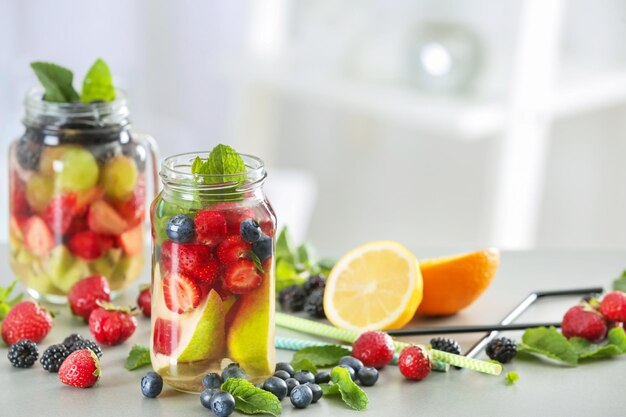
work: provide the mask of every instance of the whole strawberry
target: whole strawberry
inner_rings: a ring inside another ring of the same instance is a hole
[[[69,355],[63,362],[59,370],[58,374],[60,381],[64,384],[80,388],[87,388],[91,387],[98,381],[100,374],[100,363],[98,358],[90,349],[85,349],[76,351]]]
[[[575,337],[580,337],[589,340],[590,342],[597,343],[605,339],[607,332],[607,324],[604,318],[592,307],[588,304],[574,306],[570,308],[563,317],[561,330],[563,335],[568,338]]]
[[[28,301],[23,301],[13,306],[2,322],[2,338],[7,345],[12,345],[22,339],[28,339],[36,343],[38,343],[46,337],[52,326],[52,318],[48,311],[34,302]]]
[[[99,275],[95,275],[90,277],[82,279],[72,286],[68,295],[68,300],[72,313],[85,319],[88,320],[92,311],[99,307],[97,301],[110,302],[110,290],[108,282],[105,277]]]
[[[141,289],[137,299],[137,304],[142,313],[146,317],[151,317],[151,296],[150,287],[146,286]]]
[[[422,380],[430,374],[431,370],[431,365],[429,355],[425,350],[418,346],[409,346],[403,349],[399,356],[398,363],[399,369],[402,375],[411,380]]]
[[[89,328],[95,339],[98,343],[111,346],[121,344],[126,340],[135,332],[137,325],[137,320],[132,314],[132,309],[116,307],[111,304],[100,303],[101,306],[94,310],[91,314],[89,320]]]
[[[379,369],[384,367],[393,359],[394,353],[394,347],[392,338],[387,333],[379,331],[369,331],[364,333],[353,343],[352,350],[352,356],[362,361],[365,366],[372,367]]]
[[[626,322],[626,293],[619,291],[613,291],[606,294],[603,298],[600,304],[600,311],[607,320],[615,322]]]

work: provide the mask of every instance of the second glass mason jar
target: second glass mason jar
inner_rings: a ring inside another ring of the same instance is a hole
[[[207,159],[209,153],[190,153],[167,158],[160,167],[163,189],[152,204],[151,211],[153,247],[152,274],[152,335],[151,354],[152,366],[170,386],[183,391],[202,392],[202,377],[210,372],[219,372],[230,363],[237,362],[252,381],[262,381],[273,373],[275,365],[274,330],[275,289],[274,274],[274,246],[276,219],[270,204],[262,190],[266,175],[263,162],[254,156],[241,155],[248,172],[237,175],[193,175],[190,168],[196,157]]]
[[[112,290],[121,289],[140,276],[144,265],[144,227],[146,184],[146,163],[151,155],[155,180],[155,149],[151,137],[131,132],[128,108],[123,94],[117,90],[117,98],[111,102],[75,103],[56,103],[43,101],[43,90],[35,88],[28,93],[25,100],[24,134],[10,145],[9,163],[10,193],[10,263],[14,273],[26,286],[32,296],[60,303],[65,301],[65,295],[77,281],[90,275],[98,274],[106,277]]]

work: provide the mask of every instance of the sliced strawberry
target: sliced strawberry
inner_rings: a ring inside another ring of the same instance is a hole
[[[118,246],[115,246],[116,239],[114,237],[106,235],[100,235],[100,244],[103,252],[106,252],[112,248]]]
[[[177,323],[173,322],[173,321],[160,318],[156,318],[153,329],[153,346],[154,352],[166,355],[169,355],[178,347],[180,335],[180,331]]]
[[[88,215],[88,223],[91,230],[98,233],[112,235],[118,235],[124,232],[127,227],[127,222],[108,204],[102,200],[97,200],[91,204]]]
[[[220,212],[212,210],[205,210],[198,212],[194,220],[196,233],[200,242],[211,245],[216,245],[227,237],[227,222],[225,216]]]
[[[199,305],[201,292],[199,287],[192,279],[185,275],[178,273],[168,273],[163,280],[163,290],[166,307],[171,311],[180,314],[182,314],[195,308]]]
[[[196,271],[206,263],[211,257],[210,249],[207,245],[194,244],[183,244],[166,241],[161,248],[161,260],[165,269],[172,272],[180,272],[190,276],[194,276]]]
[[[139,225],[121,234],[118,238],[118,244],[121,249],[127,254],[132,256],[138,254],[143,251],[143,225]]]
[[[42,218],[36,215],[29,218],[25,223],[23,227],[24,240],[26,248],[33,254],[39,256],[46,256],[53,248],[55,246],[54,237],[52,233]]]
[[[220,274],[220,265],[216,258],[211,257],[204,262],[199,268],[195,269],[193,274],[193,278],[197,280],[199,284],[202,283],[210,286],[217,280]]]
[[[73,235],[68,242],[68,247],[72,254],[86,260],[94,260],[102,256],[104,252],[102,242],[99,240],[103,237],[90,230],[79,232]]]
[[[89,207],[93,202],[102,198],[104,194],[104,189],[100,186],[96,186],[86,191],[76,194],[77,199],[76,204],[74,208],[74,214],[78,216],[86,214]]]
[[[224,265],[229,264],[245,257],[246,253],[251,249],[251,244],[244,242],[238,234],[235,236],[231,236],[221,243],[217,250],[217,255],[220,262]]]
[[[235,294],[242,294],[250,292],[257,288],[261,285],[263,278],[258,272],[253,262],[248,260],[240,260],[227,267],[224,277],[224,288]]]
[[[54,197],[42,214],[42,217],[52,231],[53,231],[64,236],[70,227],[73,217],[77,199],[75,193],[69,193]]]
[[[136,226],[143,222],[145,214],[145,179],[142,175],[138,181],[133,194],[130,199],[122,202],[115,202],[113,206],[126,221],[130,227]]]

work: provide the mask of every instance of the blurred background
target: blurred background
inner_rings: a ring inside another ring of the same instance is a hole
[[[377,239],[395,239],[414,249],[448,247],[468,249],[491,245],[507,248],[626,248],[626,47],[626,5],[623,1],[547,0],[351,0],[123,1],[91,2],[76,0],[0,0],[0,119],[0,164],[6,168],[6,148],[21,133],[22,97],[36,81],[28,65],[33,60],[49,60],[73,69],[79,81],[97,56],[105,59],[114,73],[116,84],[128,92],[135,128],[155,135],[163,156],[194,150],[208,150],[221,141],[266,160],[269,172],[268,191],[282,225],[289,224],[297,240],[311,239],[323,255],[335,256],[355,245]],[[7,197],[0,197],[0,237],[7,240]],[[0,186],[7,190],[4,174]]]

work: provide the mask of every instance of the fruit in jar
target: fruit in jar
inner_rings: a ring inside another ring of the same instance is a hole
[[[272,255],[273,242],[271,238],[267,236],[262,236],[252,244],[252,250],[260,260],[262,263]]]
[[[65,194],[53,197],[46,209],[42,212],[42,217],[51,230],[58,234],[63,235],[68,231],[72,222],[77,199],[75,194],[71,193]]]
[[[194,226],[200,242],[210,245],[216,245],[226,238],[227,234],[227,224],[225,216],[221,212],[212,210],[200,210],[197,214],[194,220]]]
[[[124,254],[118,260],[109,277],[109,280],[112,291],[121,288],[125,283],[141,274],[144,266],[144,257],[142,254],[132,255],[133,256]]]
[[[88,224],[90,229],[95,232],[103,234],[118,235],[124,232],[127,227],[127,223],[117,212],[117,211],[103,200],[97,200],[90,205],[88,216]]]
[[[251,248],[250,244],[243,241],[239,235],[229,237],[220,244],[217,250],[217,255],[220,261],[223,265],[227,265],[237,261],[245,257],[247,253]]]
[[[164,319],[159,317],[154,321],[153,330],[153,349],[156,354],[170,355],[175,350],[177,349],[180,338],[180,329],[178,323],[171,320]]]
[[[166,226],[166,233],[170,240],[177,243],[187,243],[192,241],[195,236],[194,220],[186,214],[176,214],[169,219]]]
[[[55,170],[55,164],[57,165],[59,164],[55,162],[60,160],[63,154],[67,148],[73,145],[63,145],[59,146],[48,146],[44,147],[39,160],[39,170],[43,176],[51,177],[54,176]]]
[[[68,247],[72,254],[86,261],[94,260],[100,258],[105,251],[105,247],[103,245],[102,237],[97,233],[90,230],[84,230],[73,235],[68,242]]]
[[[198,307],[200,300],[201,291],[197,284],[189,277],[181,273],[176,273],[172,272],[167,274],[163,280],[163,294],[166,307],[171,311],[175,313],[182,314]]]
[[[86,263],[72,255],[65,245],[58,245],[52,250],[48,259],[44,266],[48,276],[55,287],[65,293],[69,292],[73,285],[81,279],[89,275],[89,271]]]
[[[55,174],[55,180],[63,190],[80,192],[95,187],[99,177],[99,170],[97,162],[91,153],[85,148],[74,146],[67,146],[61,154],[59,159],[52,163],[52,168]]]
[[[25,247],[34,255],[42,257],[47,255],[55,245],[54,238],[50,230],[42,218],[38,216],[32,216],[24,223],[23,230]]]
[[[234,294],[244,294],[252,292],[260,286],[263,280],[263,276],[258,272],[255,264],[251,261],[242,259],[232,263],[228,266],[224,274],[223,282],[224,288]]]
[[[126,254],[131,256],[136,255],[140,253],[144,250],[143,243],[143,238],[144,230],[143,225],[139,225],[119,235],[118,239],[118,243],[120,247]]]
[[[37,213],[43,212],[49,204],[53,196],[55,189],[55,185],[52,178],[41,176],[43,175],[33,174],[30,178],[26,185],[26,198],[31,208]]]
[[[138,176],[137,166],[133,160],[123,155],[119,155],[107,162],[103,168],[102,177],[102,183],[106,197],[114,201],[126,201],[131,198],[137,184]]]
[[[91,274],[98,275],[102,275],[106,277],[110,277],[113,271],[116,266],[122,255],[121,249],[117,248],[112,248],[107,251],[99,258],[95,260],[88,262],[88,267]]]

